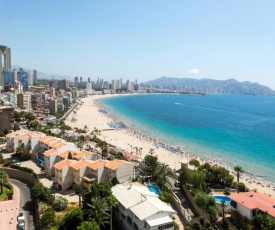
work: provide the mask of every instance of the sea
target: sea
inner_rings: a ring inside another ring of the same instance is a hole
[[[135,128],[147,135],[173,146],[179,146],[186,151],[203,158],[216,161],[231,169],[236,165],[241,166],[246,173],[259,180],[275,183],[275,97],[267,96],[234,95],[220,94],[213,94],[205,96],[199,95],[194,96],[179,94],[133,94],[135,95],[113,97],[100,100],[99,102],[108,112],[124,121],[130,127]]]

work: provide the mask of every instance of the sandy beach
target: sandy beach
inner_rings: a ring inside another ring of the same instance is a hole
[[[155,147],[155,140],[130,128],[123,128],[111,130],[109,125],[112,122],[116,124],[122,122],[123,122],[102,110],[97,103],[98,99],[116,96],[118,95],[102,95],[98,96],[91,96],[80,99],[83,103],[68,116],[65,123],[73,128],[77,127],[83,129],[86,125],[88,128],[88,134],[96,128],[101,131],[98,137],[103,140],[114,145],[139,156],[142,158],[149,153],[149,150],[153,148],[155,153],[158,157],[159,161],[168,164],[173,169],[179,170],[181,166],[181,162],[185,162],[190,160],[190,158],[196,158],[202,163],[206,163],[206,160],[189,153],[173,153],[161,147]],[[262,181],[257,180],[248,175],[243,174],[240,179],[240,181],[246,184],[249,189],[257,189],[257,191],[275,197],[275,191],[273,191],[273,184],[268,187],[268,184]],[[213,158],[211,163],[219,165]],[[234,176],[234,169],[229,169]],[[136,148],[141,149],[137,152]]]

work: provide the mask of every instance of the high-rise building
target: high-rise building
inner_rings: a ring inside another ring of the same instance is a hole
[[[11,69],[11,50],[10,48],[6,46],[0,45],[0,86],[2,86],[4,85],[3,74],[4,71],[10,71]],[[2,54],[4,58],[3,57],[4,63],[2,63],[2,62]]]
[[[50,89],[50,97],[55,97],[55,89],[56,88],[52,87]]]
[[[20,81],[23,87],[23,91],[28,91],[29,85],[29,74],[26,72],[25,72],[21,67],[17,73],[18,82],[19,81]]]
[[[58,81],[58,85],[59,89],[67,90],[69,87],[69,81],[65,79]]]
[[[112,89],[115,94],[117,88],[116,83],[117,83],[116,80],[112,80]]]
[[[37,70],[33,70],[33,84],[36,85],[37,83]]]
[[[58,104],[56,99],[52,99],[54,100],[50,100],[49,105],[50,113],[51,115],[55,115],[57,112],[57,104]]]
[[[87,82],[86,86],[87,94],[88,95],[89,95],[93,94],[92,83],[91,82]]]
[[[80,83],[82,83],[82,77],[80,77]]]
[[[90,84],[90,77],[88,77],[88,81]]]
[[[78,87],[78,76],[77,76],[74,78],[75,82],[75,87]]]
[[[29,78],[29,85],[33,85],[33,72],[31,71],[28,72]]]
[[[4,73],[3,71],[4,79],[3,77],[4,81],[3,84],[6,85],[4,84],[9,84],[13,86],[14,87],[15,80],[14,77],[14,72],[10,71],[5,71]]]

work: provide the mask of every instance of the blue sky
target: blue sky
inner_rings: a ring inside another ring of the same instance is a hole
[[[275,1],[233,0],[229,1],[211,0],[166,0],[111,0],[107,1],[83,0],[38,1],[34,0],[0,0],[0,19],[1,23],[0,38],[0,44],[9,46],[12,50],[12,65],[19,65],[44,72],[63,75],[89,77],[93,79],[102,78],[107,80],[123,78],[142,82],[164,76],[223,79],[234,78],[240,81],[249,81],[261,83],[275,89]]]

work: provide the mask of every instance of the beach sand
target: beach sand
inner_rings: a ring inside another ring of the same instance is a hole
[[[154,139],[141,134],[132,129],[121,129],[102,131],[105,129],[110,129],[108,123],[113,121],[115,122],[120,121],[108,113],[103,113],[98,110],[103,109],[97,104],[97,100],[103,98],[112,97],[118,95],[101,95],[97,96],[90,96],[85,98],[81,98],[82,104],[77,107],[77,109],[68,116],[65,123],[73,128],[77,127],[83,129],[86,125],[88,128],[88,133],[92,132],[95,128],[101,130],[100,135],[97,135],[100,139],[125,150],[139,156],[143,159],[148,154],[150,149],[154,149],[155,155],[157,155],[159,161],[168,164],[173,169],[178,170],[181,166],[181,162],[185,162],[190,160],[190,158],[195,158],[202,163],[206,163],[206,160],[188,153],[179,154],[173,153],[161,147],[156,148],[154,144]],[[249,189],[257,189],[257,191],[275,197],[275,191],[273,191],[273,186],[267,187],[267,183],[255,179],[248,175],[242,174],[240,181],[246,184]],[[236,177],[233,169],[229,169],[234,176]],[[136,151],[135,147],[141,149],[141,151]],[[212,159],[212,163],[219,162]]]

